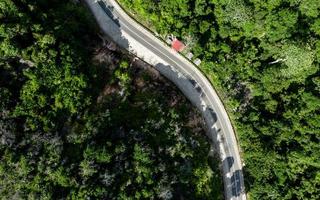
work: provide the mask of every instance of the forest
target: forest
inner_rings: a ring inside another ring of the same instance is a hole
[[[250,199],[277,199],[281,200],[290,199],[320,199],[320,66],[320,5],[319,0],[216,0],[118,0],[128,13],[145,26],[163,38],[172,34],[182,41],[187,45],[187,51],[191,51],[195,56],[203,59],[200,68],[212,82],[224,103],[233,122],[241,148],[245,165],[244,169],[247,194]]]
[[[217,155],[208,155],[212,147],[205,134],[204,122],[199,113],[172,83],[164,78],[150,66],[124,53],[103,37],[88,9],[82,4],[72,0],[0,0],[0,190],[0,199],[67,199],[71,200],[112,199],[223,199],[223,185]]]

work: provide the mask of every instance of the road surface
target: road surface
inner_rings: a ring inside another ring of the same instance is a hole
[[[222,163],[222,169],[224,185],[224,191],[225,199],[232,200],[245,200],[246,196],[245,192],[241,159],[237,142],[234,131],[226,111],[220,99],[211,84],[195,65],[176,52],[131,18],[125,13],[115,0],[84,0],[95,17],[101,29],[106,35],[120,46],[156,68],[162,74],[175,83],[184,94],[199,110],[205,119],[207,127],[207,134],[218,152]]]

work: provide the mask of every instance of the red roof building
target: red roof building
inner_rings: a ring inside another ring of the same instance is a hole
[[[174,49],[179,52],[181,52],[185,47],[185,45],[180,41],[175,38],[174,38],[171,44],[173,49]]]

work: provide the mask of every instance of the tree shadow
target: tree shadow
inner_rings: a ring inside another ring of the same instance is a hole
[[[165,65],[159,62],[155,67],[160,73],[173,82],[196,108],[200,111],[205,120],[207,128],[207,136],[209,137],[210,143],[214,148],[218,152],[220,152],[220,143],[225,144],[223,134],[218,133],[222,130],[215,126],[219,118],[215,111],[210,107],[203,104],[205,98],[208,96],[204,94],[204,90],[198,85],[196,81],[191,78],[187,76],[182,75],[179,71],[169,65]],[[241,178],[243,181],[243,174],[242,170],[237,170],[233,172],[230,178],[226,177],[225,174],[230,173],[235,161],[233,157],[229,156],[222,160],[222,172],[225,184],[226,191],[231,191],[233,197],[237,197],[244,194],[244,187],[241,182]]]
[[[215,124],[218,120],[218,116],[212,108],[204,104],[204,102],[207,97],[203,89],[194,79],[186,75],[182,74],[174,67],[161,63],[159,63],[154,66],[159,72],[175,84],[182,92],[187,98],[200,112],[205,119],[208,131],[208,136],[212,145],[217,144],[217,130],[213,128]],[[91,10],[97,21],[101,29],[108,38],[118,44],[122,48],[128,50],[129,48],[129,42],[123,34],[121,30],[122,28],[118,18],[117,19],[113,13],[114,7],[109,5],[104,1],[100,0],[96,1],[84,0],[88,6]]]
[[[231,187],[232,195],[233,197],[237,197],[241,195],[243,192],[244,194],[244,188],[242,186],[241,181],[241,177],[243,177],[243,173],[242,170],[236,170],[236,172],[235,170],[229,179],[228,177],[228,183],[231,182],[229,183],[231,184],[226,187]]]
[[[218,117],[212,108],[203,104],[205,98],[207,98],[205,93],[203,89],[197,84],[195,80],[182,74],[177,70],[169,65],[166,65],[162,63],[159,63],[154,66],[160,73],[172,81],[189,100],[200,112],[204,118],[206,122],[207,127],[210,133],[209,135],[210,139],[216,140],[217,136],[216,135],[217,133],[213,129],[214,124],[218,121]],[[129,49],[129,43],[127,39],[123,35],[121,29],[121,24],[118,19],[114,16],[113,11],[114,10],[113,6],[107,5],[105,1],[99,0],[96,3],[92,1],[84,0],[92,11],[100,27],[107,37],[118,44],[121,47],[127,50]]]
[[[231,156],[226,157],[222,162],[222,165],[227,166],[228,170],[230,171],[230,170],[234,163],[234,158]]]
[[[121,48],[127,49],[129,48],[129,44],[128,40],[124,37],[122,32],[121,29],[121,25],[119,21],[119,19],[114,16],[113,11],[114,10],[113,6],[107,5],[105,1],[100,0],[96,1],[88,0],[84,0],[84,1],[92,12],[100,28],[103,32],[107,38],[113,41],[118,44]]]
[[[207,128],[207,135],[210,140],[210,144],[220,153],[220,143],[224,143],[223,134],[219,134],[220,130],[215,126],[219,118],[213,108],[208,103],[208,95],[205,94],[205,89],[200,86],[194,79],[186,74],[182,74],[177,67],[159,62],[153,66],[161,73],[161,74],[174,83],[193,105],[198,109],[205,120]],[[86,0],[96,19],[103,32],[113,41],[123,48],[127,50],[129,49],[129,41],[126,39],[121,30],[121,24],[117,18],[113,14],[113,7],[105,4],[103,1],[97,1],[97,3],[93,3],[92,1]],[[235,170],[229,179],[224,177],[225,181],[227,179],[225,187],[228,187],[228,191],[232,191],[232,196],[240,196],[243,192],[244,189],[241,183],[242,170]],[[234,163],[234,157],[228,157],[222,161],[222,165],[227,166],[227,168],[224,168],[223,174],[229,173]],[[229,169],[226,172],[225,169]]]
[[[205,120],[207,128],[207,136],[209,137],[211,144],[217,148],[218,140],[217,141],[218,136],[218,132],[220,132],[220,129],[215,128],[215,124],[218,120],[218,117],[215,111],[210,107],[204,104],[206,101],[207,96],[204,91],[201,87],[195,80],[188,76],[180,73],[177,69],[169,65],[166,65],[162,63],[159,63],[154,66],[159,72],[175,84],[180,90],[187,98],[200,112]]]

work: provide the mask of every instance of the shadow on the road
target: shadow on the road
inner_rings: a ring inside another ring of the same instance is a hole
[[[226,157],[222,162],[222,165],[225,166],[227,166],[228,170],[230,170],[234,163],[234,158],[231,156]]]
[[[230,179],[230,181],[231,185],[228,187],[231,187],[232,195],[232,196],[237,197],[241,195],[241,193],[244,193],[244,189],[241,184],[241,177],[243,177],[243,173],[242,170],[236,170],[229,179]]]
[[[114,9],[114,7],[113,6],[109,6],[108,4],[108,6],[102,1],[98,1],[99,6],[100,6],[108,17],[119,27],[120,27],[120,24],[118,19],[114,17],[113,13],[112,13]]]
[[[208,102],[207,97],[204,92],[205,90],[193,79],[187,75],[182,74],[175,68],[168,65],[165,65],[159,62],[155,67],[159,72],[174,83],[182,92],[194,106],[196,106],[204,118],[208,129],[208,134],[207,134],[211,141],[210,141],[215,147],[217,150],[217,136],[220,129],[215,128],[215,124],[218,120],[218,117],[215,111],[210,106],[206,106],[204,102]]]
[[[175,83],[175,84],[189,100],[194,106],[196,106],[205,119],[209,134],[208,135],[213,142],[213,144],[217,144],[217,131],[214,126],[218,119],[218,117],[214,110],[210,107],[204,104],[206,101],[207,96],[204,89],[192,78],[186,75],[182,75],[177,69],[170,66],[159,63],[154,67],[162,74],[170,80]],[[107,5],[105,1],[98,0],[96,5],[102,9],[97,13],[95,14],[98,22],[105,35],[115,42],[124,49],[129,50],[129,43],[127,39],[122,35],[121,26],[118,19],[114,16],[113,11],[114,7]]]
[[[217,122],[218,118],[217,115],[212,108],[208,107],[206,108],[206,112],[210,112],[208,113],[210,114],[212,118],[212,122],[213,124]]]
[[[205,120],[208,130],[207,135],[213,148],[218,152],[220,152],[220,143],[224,144],[225,143],[223,135],[219,133],[221,130],[215,126],[216,122],[219,120],[217,114],[212,108],[208,106],[204,106],[203,102],[209,102],[204,99],[208,96],[202,94],[204,90],[196,87],[200,87],[197,82],[189,77],[185,76],[180,73],[174,68],[168,65],[165,65],[159,62],[155,67],[160,73],[170,80],[175,83],[175,84],[189,100],[192,104],[198,108]],[[225,177],[230,185],[226,185],[232,193],[232,197],[237,197],[244,193],[244,188],[241,183],[242,178],[243,174],[242,170],[236,170],[231,176],[230,178]],[[222,161],[223,168],[228,170],[222,173],[229,173],[235,161],[234,158],[229,156]],[[228,149],[225,149],[226,153],[229,154]]]
[[[103,1],[102,0],[98,0],[97,2],[97,6],[102,10],[94,13],[97,21],[104,34],[111,40],[118,44],[121,47],[125,49],[129,49],[129,44],[128,40],[124,37],[121,31],[121,25],[118,19],[114,16],[113,12],[114,8],[112,6],[108,5]],[[92,5],[88,7],[95,6],[96,5]]]
[[[177,85],[177,86],[189,100],[193,105],[197,107],[205,119],[207,127],[210,133],[209,135],[210,139],[216,140],[217,136],[217,131],[214,131],[213,128],[218,119],[217,115],[211,107],[207,106],[203,103],[207,97],[205,93],[203,88],[194,80],[186,75],[182,75],[181,73],[171,66],[158,63],[155,67],[162,74]],[[94,14],[101,28],[108,38],[109,38],[118,44],[118,45],[127,50],[129,49],[129,43],[127,39],[122,35],[121,26],[118,19],[114,16],[113,12],[114,8],[112,6],[108,5],[103,0],[98,0],[95,6],[99,6],[101,9]]]
[[[159,63],[154,66],[161,74],[173,82],[188,99],[200,112],[204,118],[206,123],[207,129],[207,134],[210,140],[211,144],[217,152],[220,152],[220,147],[219,143],[224,144],[225,139],[221,136],[224,134],[218,134],[221,130],[215,126],[215,125],[219,119],[219,117],[211,106],[206,105],[207,100],[208,96],[205,91],[194,79],[182,74],[178,71],[178,67],[171,67],[170,65],[166,65]],[[117,18],[112,13],[114,8],[105,4],[105,2],[98,0],[95,6],[99,6],[100,10],[95,15],[96,19],[105,35],[110,39],[116,43],[122,48],[128,50],[129,48],[129,42],[123,35],[121,29],[121,24]],[[241,177],[243,177],[242,170],[236,170],[229,179],[230,179],[231,185],[227,187],[231,187],[232,195],[236,197],[240,195],[243,191],[241,184]],[[222,161],[222,165],[227,165],[228,171],[229,172],[234,163],[234,157],[228,157]],[[219,139],[218,135],[220,135],[220,142]]]

